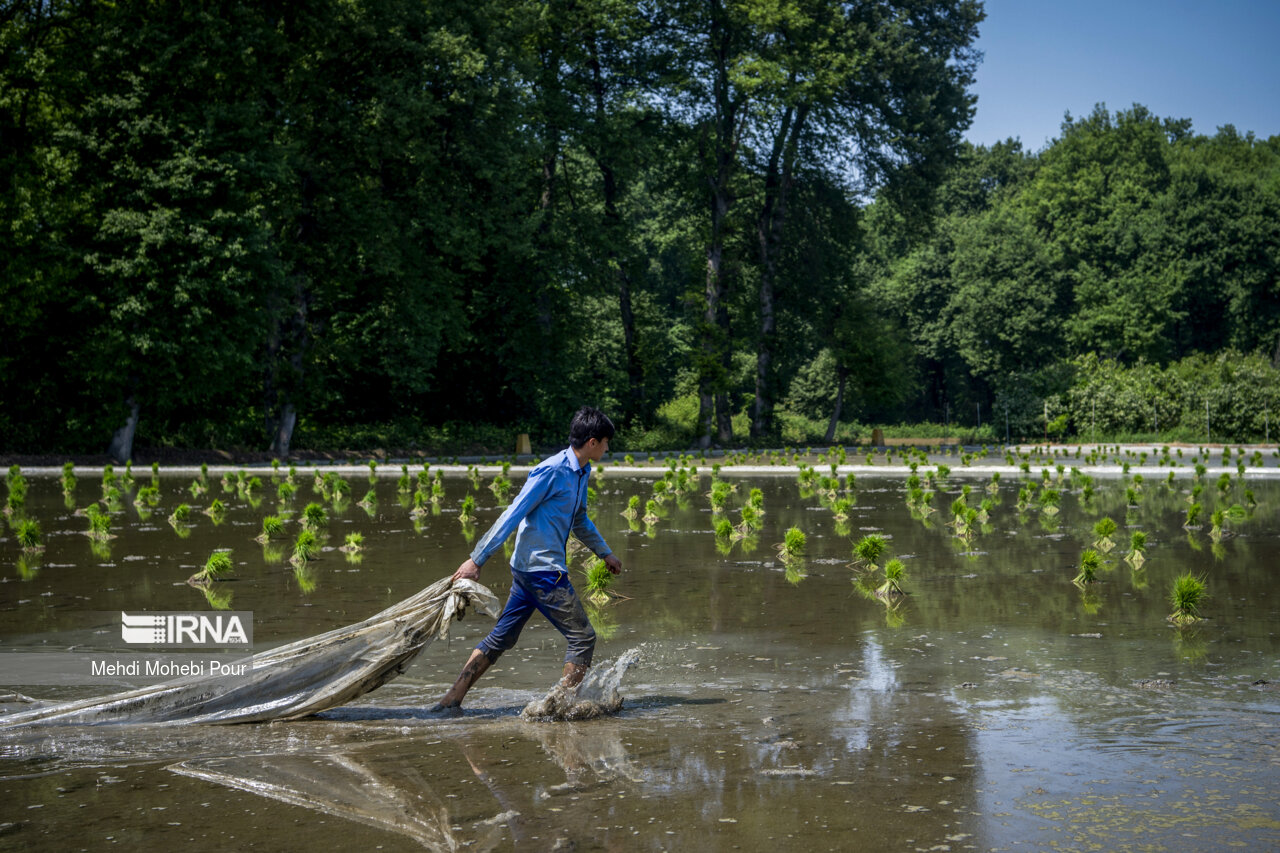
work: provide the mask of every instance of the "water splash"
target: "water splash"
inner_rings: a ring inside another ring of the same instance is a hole
[[[617,713],[622,708],[623,698],[619,691],[624,674],[640,659],[640,648],[633,648],[622,654],[610,665],[592,668],[576,688],[567,688],[557,684],[544,697],[532,701],[522,711],[521,718],[534,721],[568,721],[592,719]]]

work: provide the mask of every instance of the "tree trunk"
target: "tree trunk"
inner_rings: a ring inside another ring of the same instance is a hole
[[[759,299],[761,332],[757,350],[756,382],[751,433],[754,438],[761,438],[773,433],[775,399],[773,378],[772,357],[776,338],[775,289],[779,248],[782,242],[789,190],[793,181],[793,174],[799,137],[802,133],[808,113],[808,105],[802,105],[793,111],[789,106],[784,112],[771,151],[765,178],[765,198],[757,223],[757,236],[761,262]]]
[[[291,441],[297,418],[296,410],[292,402],[285,402],[281,408],[280,414],[271,446],[270,451],[273,455],[282,458],[287,458],[290,452]]]
[[[736,153],[740,104],[731,97],[729,74],[731,34],[725,11],[719,3],[713,3],[709,37],[714,54],[714,73],[713,174],[709,176],[711,226],[706,256],[705,305],[701,335],[701,362],[699,366],[699,447],[710,447],[713,416],[717,423],[719,440],[724,444],[732,439],[730,415],[724,389],[726,382],[725,363],[730,346],[722,303],[725,292],[724,254],[725,232],[729,210],[733,202],[730,185]]]
[[[617,205],[620,191],[612,159],[608,155],[609,145],[607,140],[599,146],[594,158],[602,179],[608,265],[614,270],[618,292],[620,319],[622,325],[628,387],[620,422],[625,425],[631,425],[643,410],[643,378],[639,360],[631,293],[631,281],[626,261],[616,247],[624,245],[623,222]],[[599,60],[597,44],[593,33],[589,40],[589,62],[592,74],[595,117],[599,126],[604,127],[608,119],[606,108],[606,86]]]
[[[848,374],[848,370],[842,365],[838,365],[837,370],[838,380],[837,393],[832,414],[824,440],[827,445],[831,445],[834,441],[839,419],[842,412],[843,397]]]
[[[123,464],[127,462],[132,458],[134,441],[139,415],[139,405],[132,395],[125,401],[129,409],[129,414],[124,424],[115,433],[106,452],[116,463]]]

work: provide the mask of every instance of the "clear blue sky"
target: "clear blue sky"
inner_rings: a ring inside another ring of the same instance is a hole
[[[973,90],[978,97],[976,117],[965,138],[977,144],[989,144],[1011,137],[1021,138],[1025,150],[1038,151],[1059,134],[1064,112],[1081,118],[1102,101],[1112,113],[1140,102],[1158,117],[1191,118],[1195,132],[1211,136],[1220,125],[1232,124],[1242,133],[1253,131],[1260,139],[1280,134],[1280,0],[1110,0],[986,0],[987,19],[981,24],[977,48],[984,52]]]

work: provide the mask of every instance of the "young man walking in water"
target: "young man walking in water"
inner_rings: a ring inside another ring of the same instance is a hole
[[[592,661],[596,635],[569,578],[566,563],[566,547],[570,531],[605,563],[615,576],[623,569],[620,560],[613,554],[586,513],[587,491],[592,462],[600,462],[616,429],[601,410],[584,406],[574,415],[570,427],[570,447],[533,467],[521,491],[454,574],[452,578],[478,580],[481,568],[515,530],[517,538],[511,563],[512,585],[510,596],[493,630],[473,651],[457,680],[432,710],[458,708],[469,689],[502,653],[514,646],[525,624],[535,610],[541,612],[568,640],[561,686],[573,687],[580,683]]]

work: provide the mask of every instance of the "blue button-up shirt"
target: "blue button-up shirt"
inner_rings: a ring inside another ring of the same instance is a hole
[[[586,513],[587,491],[591,468],[590,463],[581,466],[571,447],[534,466],[516,498],[475,546],[470,558],[481,567],[515,530],[516,540],[511,565],[513,571],[567,573],[566,548],[570,531],[601,559],[612,552]]]

